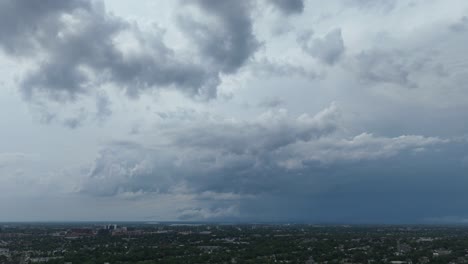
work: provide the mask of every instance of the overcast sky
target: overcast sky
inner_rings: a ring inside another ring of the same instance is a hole
[[[464,0],[152,0],[145,1],[115,0],[102,1],[72,0],[0,0],[0,221],[125,220],[246,221],[295,221],[345,223],[468,223],[468,1]]]

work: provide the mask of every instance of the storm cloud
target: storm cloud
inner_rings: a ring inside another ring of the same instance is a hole
[[[352,168],[357,164],[385,160],[408,152],[418,156],[426,150],[447,144],[449,141],[438,138],[410,135],[391,138],[364,133],[350,138],[340,136],[339,130],[343,130],[338,109],[334,104],[313,116],[304,115],[294,118],[282,110],[262,114],[250,122],[232,122],[225,120],[202,121],[196,117],[182,127],[169,126],[156,132],[160,140],[171,142],[170,147],[162,146],[155,141],[153,147],[127,142],[115,142],[103,148],[100,153],[79,192],[95,196],[106,196],[117,197],[143,194],[172,195],[187,195],[203,202],[195,209],[180,211],[180,219],[201,219],[197,215],[202,212],[206,215],[214,214],[213,219],[219,213],[226,217],[237,217],[244,212],[242,206],[262,197],[274,195],[309,195],[320,192],[336,179],[327,175],[336,173],[336,169],[343,166]],[[205,212],[220,202],[223,209],[230,208],[227,212]],[[312,187],[304,189],[305,185]]]

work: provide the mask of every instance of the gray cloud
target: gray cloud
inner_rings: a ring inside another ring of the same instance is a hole
[[[442,64],[429,58],[423,53],[412,52],[405,50],[379,50],[375,50],[363,51],[355,57],[355,69],[362,80],[374,83],[386,83],[395,84],[404,87],[413,88],[418,87],[418,80],[422,74],[426,74],[436,77],[442,77],[448,75]]]
[[[201,192],[205,191],[226,192],[244,192],[243,189],[248,187],[248,192],[253,192],[252,186],[244,187],[238,177],[246,181],[255,181],[250,176],[256,173],[264,174],[272,169],[268,166],[277,166],[271,156],[282,148],[298,142],[304,142],[335,132],[340,115],[334,105],[313,116],[303,115],[296,118],[290,118],[283,110],[265,113],[252,122],[232,123],[226,120],[214,121],[202,121],[206,118],[193,119],[184,125],[168,123],[159,129],[159,136],[171,142],[169,147],[147,147],[133,143],[116,143],[103,150],[88,177],[88,181],[82,191],[100,195],[113,195],[123,192],[172,192],[173,188],[188,183],[188,187]],[[225,188],[228,181],[233,187]]]
[[[375,82],[392,83],[405,86],[414,86],[417,84],[412,83],[409,76],[415,67],[419,67],[417,63],[407,62],[408,57],[405,56],[402,51],[390,51],[386,52],[378,51],[371,51],[369,52],[363,52],[356,57],[358,62],[359,76],[364,80]]]
[[[338,28],[331,31],[321,38],[313,38],[312,34],[307,34],[298,38],[298,41],[301,45],[303,50],[315,58],[328,65],[332,65],[339,61],[345,51],[344,43],[341,32],[341,29]]]
[[[105,196],[116,195],[122,193],[127,193],[168,192],[172,181],[171,177],[176,176],[171,170],[172,162],[166,158],[170,158],[170,154],[162,155],[158,154],[158,151],[143,147],[137,144],[126,142],[117,142],[111,146],[101,151],[99,156],[90,172],[88,181],[83,187],[84,192]]]
[[[30,108],[33,113],[33,115],[40,123],[45,124],[59,124],[71,129],[79,128],[88,118],[90,114],[88,109],[78,104],[76,105],[72,105],[73,107],[64,112],[57,110],[57,105],[60,109],[61,102],[56,103],[54,106],[46,104],[49,102],[46,100],[35,100],[30,104]],[[95,112],[96,116],[99,120],[100,119],[99,115],[102,113]],[[100,109],[96,108],[97,112]]]
[[[227,1],[205,0],[189,0],[183,2],[194,5],[200,9],[206,17],[212,18],[205,20],[188,15],[179,17],[179,24],[184,31],[197,46],[204,59],[210,60],[214,67],[218,68],[225,73],[232,73],[237,71],[255,52],[259,45],[253,33],[251,13],[250,14],[251,4],[249,1]]]
[[[278,9],[282,12],[287,15],[293,14],[302,13],[304,9],[304,1],[302,0],[268,0],[268,2],[272,4]]]
[[[334,163],[338,161],[351,161],[374,160],[382,159],[398,155],[402,152],[410,150],[416,152],[425,150],[425,148],[440,144],[448,143],[449,141],[434,137],[427,137],[415,135],[405,135],[397,137],[380,137],[367,133],[363,133],[348,139],[324,138],[317,141],[312,141],[305,144],[294,144],[285,149],[286,152],[291,150],[287,148],[293,148],[296,155],[294,158],[284,163],[292,168],[297,164],[299,168],[310,162],[319,161],[322,163]]]
[[[167,87],[172,85],[190,95],[214,96],[213,91],[217,84],[217,76],[206,72],[198,65],[182,61],[175,56],[172,50],[165,46],[160,35],[145,37],[141,36],[137,39],[145,53],[138,52],[127,54],[119,48],[116,39],[119,35],[128,31],[137,35],[141,34],[138,28],[133,27],[122,20],[106,13],[97,7],[81,12],[72,12],[76,25],[71,25],[59,19],[55,21],[60,32],[54,42],[41,43],[44,52],[48,53],[48,59],[42,62],[38,68],[27,75],[21,85],[29,98],[34,90],[41,90],[53,96],[65,95],[73,98],[76,94],[85,93],[94,88],[103,82],[110,82],[126,89],[127,95],[136,96],[143,89],[155,87]]]
[[[180,57],[163,43],[163,37],[158,30],[143,33],[137,26],[108,13],[101,2],[75,1],[50,1],[27,3],[23,1],[2,1],[0,22],[1,26],[0,45],[8,55],[31,60],[35,67],[26,72],[20,82],[22,90],[26,98],[33,100],[42,95],[58,101],[74,100],[80,95],[94,93],[101,84],[110,83],[126,91],[132,98],[145,89],[162,88],[175,88],[191,96],[198,96],[204,98],[216,97],[216,88],[219,82],[217,69],[208,70],[206,66]],[[240,65],[250,54],[248,53],[227,59],[232,66],[226,66],[222,70],[232,70]],[[135,50],[128,50],[122,46],[129,38],[137,43]],[[242,45],[242,36],[238,35],[233,43]],[[236,27],[236,17],[232,16],[232,28]],[[244,21],[240,18],[238,27],[242,27]]]
[[[24,56],[33,54],[38,46],[43,42],[48,42],[53,41],[50,37],[56,35],[60,30],[61,25],[56,23],[60,20],[63,13],[72,13],[80,10],[89,11],[91,7],[89,2],[80,0],[63,1],[51,0],[39,1],[35,0],[31,1],[17,0],[5,0],[0,3],[0,46],[9,53],[20,56]]]
[[[104,4],[100,1],[73,0],[66,3],[55,0],[40,2],[4,1],[0,4],[2,15],[0,19],[0,46],[6,54],[14,58],[19,58],[32,66],[22,70],[19,84],[24,98],[41,105],[44,113],[49,113],[41,119],[48,120],[58,119],[57,114],[46,108],[50,99],[56,102],[78,101],[87,96],[102,98],[99,94],[101,86],[109,84],[125,91],[127,95],[133,98],[146,90],[161,89],[176,89],[190,96],[204,99],[216,97],[221,74],[233,74],[246,63],[257,50],[260,44],[253,32],[253,23],[251,15],[252,3],[248,1],[213,1],[209,0],[185,1],[182,10],[191,6],[199,9],[205,19],[194,16],[180,16],[179,21],[184,34],[198,47],[198,51],[192,56],[183,55],[167,46],[164,41],[163,31],[157,28],[143,31],[136,23],[131,23],[106,11]],[[299,67],[271,65],[268,70],[287,74],[292,71],[308,76],[315,75]],[[96,106],[100,120],[112,113],[101,107],[104,101],[100,99]],[[76,127],[85,120],[59,117],[69,127]],[[134,47],[128,47],[127,42],[134,43]]]
[[[170,122],[159,128],[158,138],[165,138],[164,145],[156,144],[152,147],[134,143],[113,143],[104,148],[81,188],[81,192],[101,196],[113,196],[132,193],[182,195],[186,195],[200,201],[199,207],[182,210],[179,215],[183,219],[206,219],[240,215],[239,209],[247,202],[262,196],[267,196],[307,194],[317,192],[329,185],[320,179],[342,166],[374,160],[384,160],[408,152],[423,153],[421,149],[444,144],[448,142],[437,138],[418,136],[380,137],[365,133],[351,138],[341,137],[335,132],[340,126],[338,109],[333,105],[312,117],[304,115],[293,119],[281,111],[267,113],[250,122],[233,122],[228,120],[210,121],[194,118],[188,123],[171,128]]]
[[[204,149],[206,148],[210,149],[222,146],[223,152],[236,154],[251,153],[259,154],[274,150],[299,141],[307,141],[333,132],[338,128],[340,112],[336,105],[332,104],[329,108],[324,109],[315,116],[311,116],[304,114],[296,118],[291,118],[285,109],[280,109],[276,111],[268,111],[264,113],[251,122],[234,123],[230,124],[222,121],[204,124],[191,124],[184,128],[177,127],[177,130],[169,129],[167,133],[173,138],[175,144],[184,146],[187,145]],[[210,127],[211,133],[206,133],[206,127]]]
[[[446,91],[455,91],[463,83],[467,65],[459,62],[464,59],[462,42],[466,40],[466,34],[463,34],[468,19],[462,16],[455,20],[451,18],[442,22],[417,27],[414,31],[403,36],[381,32],[375,36],[375,43],[369,48],[362,50],[355,55],[349,57],[348,69],[356,74],[360,80],[372,85],[384,85],[396,88],[418,88],[434,95],[440,93],[447,94]],[[450,105],[458,101],[457,97],[451,99]],[[440,103],[439,96],[434,96],[439,98],[434,103]],[[431,46],[426,43],[433,43]]]

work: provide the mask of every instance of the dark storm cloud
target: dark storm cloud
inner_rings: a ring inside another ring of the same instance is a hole
[[[279,191],[259,194],[257,198],[240,203],[239,210],[243,216],[250,220],[265,221],[271,220],[340,223],[399,223],[421,223],[429,216],[460,215],[460,209],[466,207],[466,192],[463,190],[467,183],[464,170],[459,163],[459,157],[464,155],[466,145],[453,142],[433,145],[425,150],[414,151],[414,146],[404,149],[400,149],[397,154],[384,157],[377,157],[369,159],[345,160],[324,166],[319,164],[312,164],[294,174],[289,170],[290,181],[284,181]],[[354,146],[356,151],[341,149],[344,155],[361,152],[370,154],[374,152],[361,147]],[[395,146],[402,144],[398,140],[386,138]],[[380,145],[381,150],[390,145]]]
[[[463,186],[466,186],[467,182],[464,169],[460,166],[458,157],[465,152],[466,145],[456,143],[437,147],[437,151],[430,151],[420,152],[416,155],[410,152],[405,152],[385,160],[375,160],[371,162],[360,162],[352,166],[342,166],[334,175],[342,175],[341,179],[351,176],[352,180],[342,180],[338,182],[328,191],[311,197],[309,205],[309,209],[322,212],[320,216],[316,216],[318,221],[333,222],[378,223],[391,223],[395,224],[408,223],[419,223],[424,222],[426,218],[459,215],[467,205],[466,200],[467,196]]]
[[[311,32],[299,37],[298,40],[299,43],[302,47],[302,49],[313,57],[328,65],[332,65],[339,61],[345,51],[344,43],[341,32],[341,29],[338,28],[331,31],[321,38],[314,38]]]
[[[278,9],[282,12],[287,15],[293,14],[302,13],[304,9],[304,1],[302,0],[268,0],[268,2],[272,4]]]
[[[207,19],[202,19],[188,15],[179,17],[179,24],[184,31],[197,46],[204,59],[208,59],[217,68],[225,73],[232,73],[237,71],[255,52],[260,45],[253,33],[252,19],[250,10],[252,9],[250,1],[228,1],[206,0],[187,0],[182,2],[197,6]]]
[[[204,118],[193,118],[188,123],[158,129],[158,138],[166,138],[165,146],[157,144],[153,147],[132,143],[115,143],[104,148],[81,188],[82,193],[100,196],[113,196],[126,195],[130,193],[184,195],[194,197],[201,202],[200,208],[189,208],[180,213],[180,217],[187,219],[202,219],[233,216],[240,209],[244,217],[248,217],[251,212],[248,204],[257,204],[257,210],[268,210],[278,199],[288,197],[294,202],[297,197],[297,204],[287,209],[277,211],[282,213],[289,212],[298,215],[304,198],[325,192],[338,181],[348,178],[352,179],[359,178],[359,168],[364,164],[372,164],[387,160],[405,153],[409,158],[408,162],[412,162],[412,156],[419,155],[427,149],[445,144],[445,140],[420,136],[404,136],[392,138],[380,137],[365,133],[351,138],[340,138],[335,131],[341,127],[338,109],[333,105],[312,117],[305,115],[293,119],[280,111],[267,113],[250,122],[233,122],[229,120],[209,121]],[[218,210],[222,203],[222,208],[232,208],[227,211]]]
[[[296,143],[309,141],[334,132],[337,128],[339,113],[334,105],[312,117],[305,115],[295,118],[290,118],[283,112],[270,112],[260,116],[258,120],[250,122],[232,123],[228,121],[202,121],[206,118],[193,118],[185,124],[170,125],[159,130],[161,138],[165,138],[171,142],[170,146],[150,148],[138,144],[124,143],[114,144],[103,150],[88,178],[87,182],[82,191],[99,195],[115,195],[121,192],[169,192],[178,185],[186,183],[192,191],[200,192],[209,191],[220,192],[253,193],[269,188],[276,183],[271,182],[262,186],[261,181],[266,180],[267,174],[276,175],[273,170],[280,167],[276,156],[282,148]]]

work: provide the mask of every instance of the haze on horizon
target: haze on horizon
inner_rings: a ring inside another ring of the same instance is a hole
[[[468,2],[463,0],[242,0],[180,0],[176,1],[82,0],[0,0],[0,221],[153,221],[296,221],[333,223],[467,223],[468,217]]]

